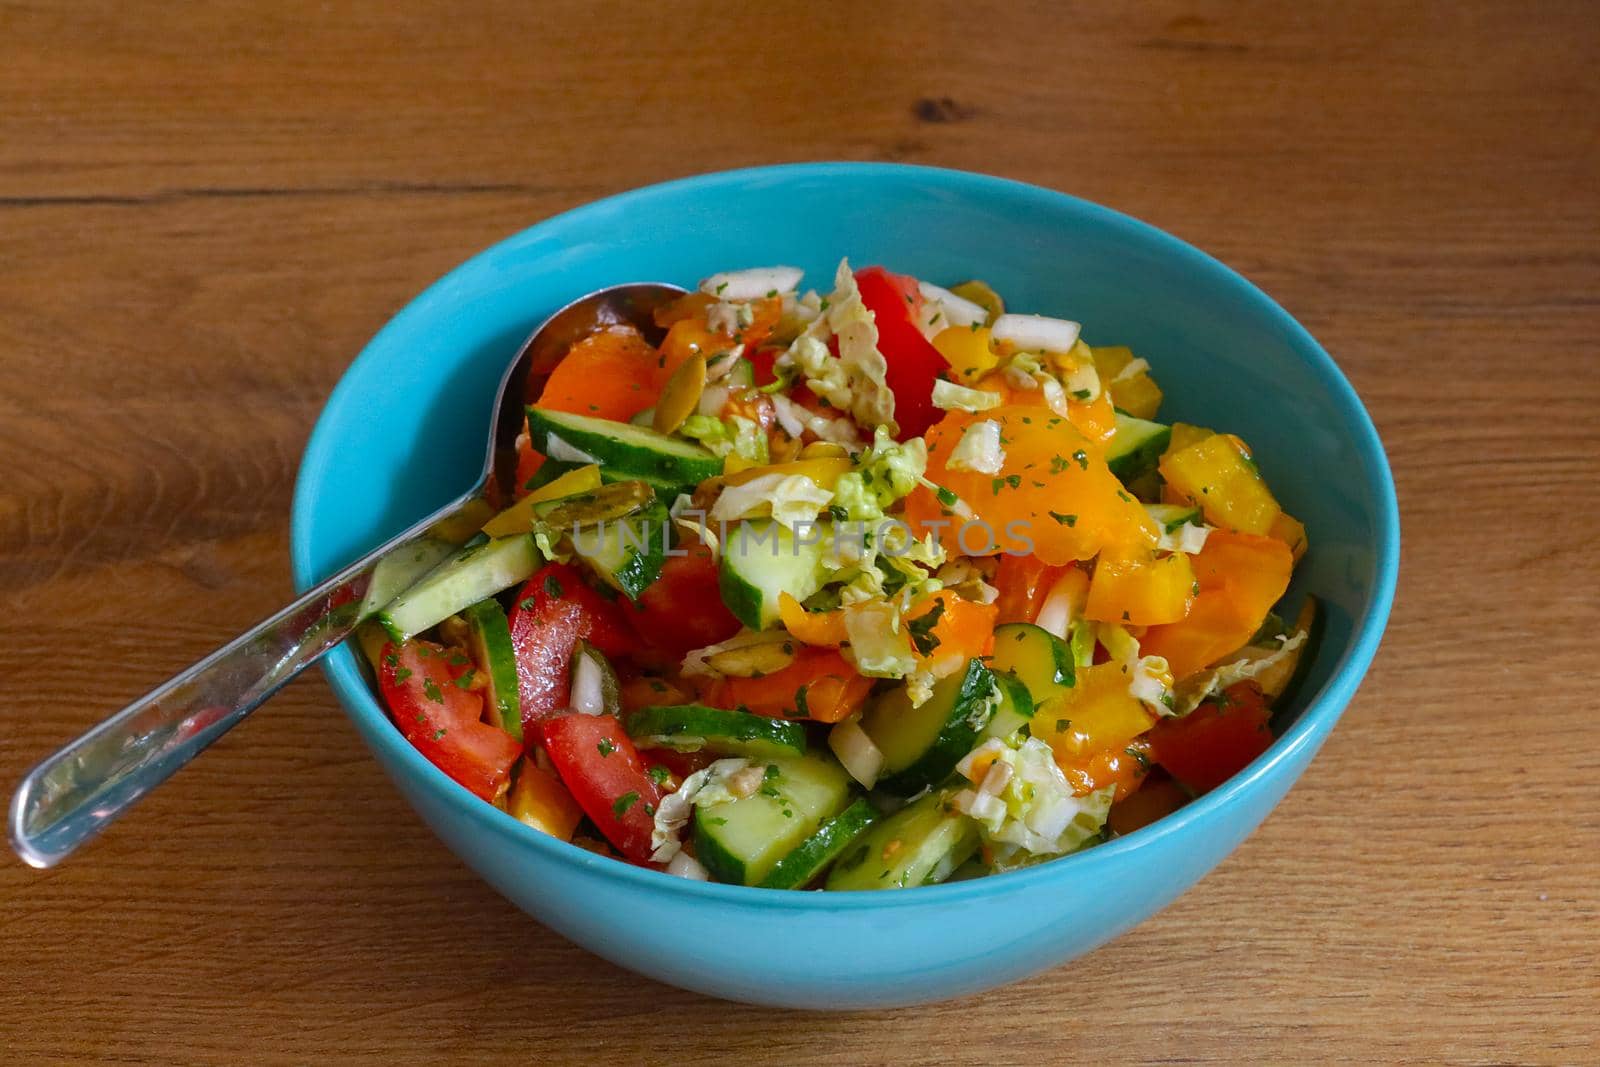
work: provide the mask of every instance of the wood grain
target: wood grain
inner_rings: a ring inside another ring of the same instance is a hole
[[[352,354],[415,291],[470,252],[535,220],[610,191],[702,170],[787,159],[894,159],[989,171],[1064,189],[1139,215],[1208,249],[1264,285],[1332,350],[1371,408],[1395,466],[1406,532],[1401,587],[1384,651],[1336,734],[1285,804],[1235,856],[1163,915],[1070,967],[973,1000],[885,1014],[802,1016],[715,1003],[622,973],[527,922],[444,852],[381,779],[318,677],[304,678],[76,861],[47,874],[0,866],[0,1060],[11,1063],[581,1062],[585,1063],[1600,1062],[1600,674],[1591,644],[1600,626],[1600,82],[1600,20],[1589,2],[1002,4],[591,4],[49,3],[0,3],[0,552],[0,779],[10,782],[46,751],[287,597],[286,514],[296,460],[320,404]]]

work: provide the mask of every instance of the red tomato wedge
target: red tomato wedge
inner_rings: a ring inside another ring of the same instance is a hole
[[[934,381],[949,368],[947,362],[916,325],[922,302],[916,279],[909,276],[894,274],[877,265],[856,271],[854,276],[864,304],[873,313],[879,336],[879,349],[886,361],[886,383],[895,396],[895,416],[901,440],[922,434],[944,414],[931,402]]]
[[[578,640],[587,640],[608,657],[625,654],[633,643],[620,607],[586,584],[580,572],[572,566],[552,563],[538,570],[519,591],[509,622],[513,649],[516,660],[525,736],[538,736],[528,732],[535,724],[567,707],[570,693],[570,661]]]
[[[1271,711],[1260,689],[1252,682],[1241,682],[1228,688],[1216,698],[1202,704],[1186,717],[1162,719],[1147,735],[1154,759],[1180,782],[1199,793],[1214,789],[1262,754],[1274,741],[1269,725]]]
[[[572,713],[550,717],[542,724],[546,750],[560,777],[582,809],[610,843],[631,860],[640,863],[649,862],[655,810],[661,799],[660,789],[650,777],[636,749],[620,722],[614,717]]]
[[[647,643],[680,659],[688,651],[727,640],[740,630],[740,623],[726,607],[720,593],[718,564],[708,548],[696,539],[684,541],[675,551],[684,551],[685,555],[669,556],[658,578],[641,593],[637,602],[623,607],[624,614],[635,630]]]
[[[413,640],[398,646],[388,642],[380,660],[380,689],[401,733],[428,759],[456,781],[483,799],[492,801],[506,790],[512,766],[522,753],[522,744],[503,731],[482,721],[482,698],[476,693],[460,688],[455,682],[467,671],[471,661],[462,653],[427,641]]]

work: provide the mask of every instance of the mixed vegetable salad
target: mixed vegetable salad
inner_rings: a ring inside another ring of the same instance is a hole
[[[1292,683],[1316,618],[1310,599],[1290,625],[1273,613],[1307,544],[1304,527],[1279,507],[1242,439],[1204,427],[1155,421],[1163,397],[1148,363],[1126,348],[1086,345],[1073,321],[1007,312],[999,295],[977,280],[947,289],[881,268],[840,266],[827,292],[802,291],[802,271],[782,266],[717,274],[655,315],[655,332],[611,325],[582,338],[532,389],[514,489],[486,509],[480,532],[360,632],[394,724],[432,762],[477,796],[551,836],[684,877],[775,888],[878,889],[929,884],[1033,865],[1135,830],[1222,783],[1270,745],[1272,709]]]

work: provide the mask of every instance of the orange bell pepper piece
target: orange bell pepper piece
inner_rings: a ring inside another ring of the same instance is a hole
[[[938,606],[939,613],[923,643],[929,650],[926,655],[914,648],[913,653],[919,662],[936,677],[945,677],[965,667],[969,660],[987,655],[992,651],[997,612],[996,606],[980,604],[948,592],[939,592],[913,607],[905,618],[909,625],[926,616]]]
[[[659,392],[659,353],[632,327],[612,327],[587,336],[573,345],[551,373],[537,402],[541,408],[624,422],[654,404]]]
[[[1115,785],[1114,801],[1123,800],[1140,788],[1151,766],[1149,742],[1139,737],[1122,747],[1102,749],[1078,760],[1060,765],[1076,796],[1084,796],[1106,786]]]
[[[1040,406],[1009,404],[980,413],[950,412],[927,432],[929,479],[955,493],[975,514],[976,521],[963,520],[921,485],[906,498],[906,515],[919,537],[932,531],[948,549],[966,555],[1034,554],[1047,564],[1062,565],[1092,557],[1109,545],[1155,545],[1156,529],[1146,512],[1108,469],[1097,447],[1065,419]],[[948,468],[947,462],[968,427],[982,420],[999,423],[1005,459],[997,475]]]
[[[530,757],[522,761],[516,782],[507,799],[507,812],[520,821],[561,840],[569,840],[583,815],[581,808],[566,787],[555,775],[540,768]]]
[[[1212,665],[1245,645],[1286,590],[1294,564],[1289,546],[1274,538],[1216,530],[1210,534],[1202,551],[1191,559],[1199,589],[1187,616],[1178,622],[1150,627],[1141,641],[1141,652],[1166,658],[1175,678],[1181,678]]]
[[[837,648],[848,641],[843,610],[810,612],[785,591],[779,598],[779,613],[782,624],[791,636],[808,645]]]
[[[1084,613],[1088,619],[1144,626],[1177,622],[1186,616],[1193,598],[1196,579],[1188,556],[1177,552],[1160,559],[1147,550],[1126,553],[1109,550],[1099,556],[1090,585]]]
[[[711,687],[706,696],[707,703],[726,708],[742,707],[754,713],[781,718],[809,718],[822,722],[837,722],[860,708],[871,691],[873,680],[859,675],[837,650],[802,646],[796,649],[796,658],[788,667],[759,678],[727,678]]]
[[[1042,704],[1036,711],[1030,727],[1031,734],[1051,745],[1059,765],[1075,766],[1094,753],[1110,749],[1121,749],[1150,728],[1156,718],[1129,692],[1128,679],[1120,663],[1109,661],[1080,670],[1074,687]]]

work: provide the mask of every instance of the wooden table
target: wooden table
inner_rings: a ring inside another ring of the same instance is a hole
[[[732,1006],[660,986],[600,962],[524,919],[434,841],[383,780],[317,675],[304,678],[75,861],[47,874],[0,866],[0,1059],[7,1063],[428,1061],[802,1064],[1135,1062],[1600,1062],[1600,677],[1591,643],[1600,623],[1600,256],[1600,21],[1591,3],[1211,3],[981,5],[896,3],[875,14],[809,4],[509,5],[34,3],[0,3],[0,779],[4,779],[287,598],[286,517],[298,455],[326,393],[367,338],[422,286],[471,252],[540,218],[615,190],[699,171],[786,159],[898,160],[984,170],[1064,189],[1138,215],[1215,253],[1271,291],[1334,352],[1370,407],[1395,465],[1406,531],[1401,585],[1386,645],[1342,725],[1280,811],[1221,868],[1161,916],[1072,966],[974,1000],[892,1013],[817,1017]]]

